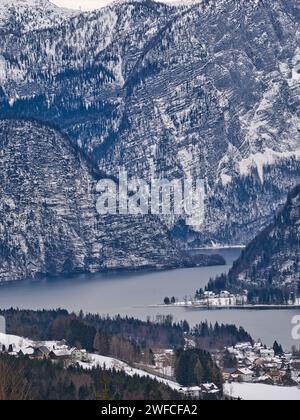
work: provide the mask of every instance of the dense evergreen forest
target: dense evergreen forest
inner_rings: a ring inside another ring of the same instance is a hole
[[[197,386],[204,383],[210,383],[212,382],[222,389],[223,379],[220,371],[216,364],[214,363],[210,354],[204,351],[197,349],[190,349],[186,351],[181,349],[176,352],[176,365],[175,369],[177,382],[185,386]]]
[[[220,324],[216,323],[214,326],[205,322],[197,325],[189,332],[195,341],[198,348],[208,350],[223,349],[224,347],[228,347],[233,346],[241,342],[253,342],[252,337],[241,327],[239,328],[234,325],[228,325]]]

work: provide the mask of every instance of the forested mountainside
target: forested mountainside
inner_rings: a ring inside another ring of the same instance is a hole
[[[300,6],[298,0],[208,0],[179,7],[165,5],[149,0],[117,2],[98,11],[68,16],[65,12],[57,19],[57,7],[47,14],[48,18],[36,20],[32,28],[30,13],[0,14],[5,23],[1,30],[0,45],[0,116],[15,115],[37,116],[44,121],[53,122],[90,155],[103,171],[115,175],[123,164],[130,174],[148,179],[152,174],[172,178],[191,174],[205,179],[207,191],[206,222],[198,234],[188,231],[182,222],[175,228],[176,238],[183,238],[193,246],[211,243],[245,243],[271,221],[278,206],[284,202],[286,192],[300,181],[299,145],[300,135],[299,126]],[[42,3],[26,0],[41,13],[50,7],[46,0]],[[12,10],[19,7],[18,2],[12,2]]]
[[[169,268],[193,264],[192,260],[178,249],[170,237],[168,230],[158,219],[151,216],[99,216],[96,211],[96,196],[95,192],[97,173],[70,141],[54,129],[35,122],[12,119],[0,120],[0,243],[0,281],[8,281],[45,275],[54,275],[62,273],[93,272],[110,269],[153,268]],[[203,256],[197,263],[206,265],[211,259]]]
[[[266,303],[287,303],[289,299],[294,298],[300,295],[300,187],[298,185],[289,195],[285,206],[278,214],[273,223],[269,226],[252,241],[242,254],[239,260],[235,263],[228,276],[222,276],[210,285],[211,290],[216,288],[224,290],[224,288],[235,289],[245,289],[249,290],[249,300],[253,302]]]

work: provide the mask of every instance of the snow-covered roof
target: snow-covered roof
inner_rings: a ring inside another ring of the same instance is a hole
[[[247,368],[239,368],[236,372],[236,373],[240,372],[243,375],[253,375],[254,373],[253,371]]]
[[[72,355],[72,352],[68,350],[64,349],[59,349],[61,350],[53,350],[52,353],[57,357],[68,357]]]

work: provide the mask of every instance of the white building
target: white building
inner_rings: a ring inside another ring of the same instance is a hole
[[[269,348],[263,348],[261,349],[260,350],[260,356],[264,358],[273,358],[275,357],[275,353],[273,349]]]
[[[219,294],[216,294],[212,292],[205,292],[204,294],[204,298],[200,299],[200,302],[209,307],[222,307],[241,306],[246,305],[248,301],[247,294],[237,295],[232,294],[227,291],[223,291]]]
[[[254,376],[254,372],[251,370],[247,368],[240,368],[231,376],[234,377],[235,377],[240,380],[247,383],[252,383],[253,381]]]

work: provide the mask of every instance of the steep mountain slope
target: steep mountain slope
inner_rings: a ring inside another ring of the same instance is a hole
[[[163,268],[183,266],[192,262],[182,254],[171,240],[167,229],[159,221],[151,217],[98,216],[96,212],[96,197],[95,193],[96,175],[92,168],[70,142],[54,129],[33,122],[13,120],[0,120],[0,282],[45,274],[53,275],[61,273],[92,272],[109,269],[132,268]],[[200,263],[205,264],[209,262],[208,258],[203,258]]]
[[[29,117],[38,115],[41,120],[55,123],[94,159],[102,170],[112,175],[117,173],[120,166],[125,166],[130,174],[149,179],[153,174],[170,178],[192,176],[205,179],[207,188],[206,223],[197,233],[188,230],[182,222],[175,226],[176,237],[183,238],[192,245],[215,243],[245,243],[271,221],[278,206],[284,202],[286,191],[300,182],[300,112],[299,108],[300,82],[299,72],[300,64],[300,6],[297,0],[211,0],[184,7],[172,7],[147,0],[119,2],[95,12],[74,16],[48,28],[43,26],[31,31],[13,31],[14,23],[6,24],[7,31],[0,40],[0,115],[21,114]]]
[[[239,260],[235,263],[228,276],[223,276],[215,283],[210,286],[216,286],[222,289],[227,288],[247,288],[250,292],[250,301],[258,300],[262,303],[284,303],[289,298],[291,293],[295,296],[300,295],[300,186],[297,186],[289,195],[284,208],[280,210],[273,223],[269,226],[253,240],[245,250]]]

